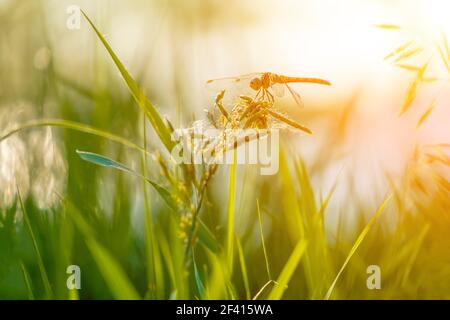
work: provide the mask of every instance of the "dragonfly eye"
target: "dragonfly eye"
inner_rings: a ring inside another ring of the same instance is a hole
[[[258,78],[253,78],[250,83],[250,87],[254,90],[256,91],[260,89],[261,87],[261,80]]]

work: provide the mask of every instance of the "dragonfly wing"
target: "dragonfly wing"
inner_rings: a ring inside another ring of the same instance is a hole
[[[233,105],[238,99],[240,95],[251,95],[255,92],[250,88],[250,82],[252,78],[259,76],[258,72],[234,77],[226,77],[217,79],[207,80],[206,85],[207,92],[216,94],[218,92],[222,90],[226,91],[225,97],[223,101],[224,105]]]
[[[283,97],[285,92],[285,85],[280,83],[277,83],[273,84],[271,88],[272,88],[273,93],[278,97]]]
[[[285,85],[294,99],[296,103],[299,107],[303,107],[304,105],[301,96],[293,89],[292,89],[286,82]]]
[[[248,73],[250,74],[246,74],[238,76],[224,77],[215,79],[211,79],[206,82],[208,84],[215,83],[213,82],[226,81],[237,82],[251,78],[255,76],[261,75],[261,73]]]

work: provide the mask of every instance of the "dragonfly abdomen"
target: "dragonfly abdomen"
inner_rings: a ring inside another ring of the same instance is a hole
[[[326,85],[331,85],[331,83],[326,80],[321,79],[317,78],[294,77],[283,76],[278,76],[280,83],[312,83]]]

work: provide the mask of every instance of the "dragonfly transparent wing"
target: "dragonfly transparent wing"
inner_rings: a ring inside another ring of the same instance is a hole
[[[275,95],[280,98],[284,96],[285,92],[285,86],[284,84],[276,83],[271,86],[271,88],[272,90]]]
[[[218,92],[225,90],[225,95],[222,101],[226,109],[231,109],[236,102],[239,101],[239,95],[246,95],[253,96],[255,92],[251,89],[250,84],[251,79],[260,75],[260,73],[252,73],[244,75],[235,77],[227,77],[216,79],[208,80],[206,83],[207,94],[209,99],[215,98]]]
[[[224,77],[215,79],[211,79],[206,82],[208,84],[212,84],[218,82],[224,81],[229,82],[239,82],[242,80],[250,79],[250,78],[261,75],[261,73],[248,73],[250,74],[246,74],[239,76]]]
[[[299,107],[303,107],[304,105],[301,97],[300,94],[299,94],[287,84],[284,84],[285,86],[289,91],[291,95],[294,99],[296,103]]]

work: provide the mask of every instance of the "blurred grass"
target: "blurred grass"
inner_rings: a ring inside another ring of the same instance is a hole
[[[148,189],[146,182],[119,172],[93,165],[106,159],[97,157],[90,164],[79,157],[75,150],[87,150],[101,154],[113,154],[116,164],[127,163],[127,169],[155,181],[172,196],[181,196],[178,187],[168,183],[157,162],[147,155],[160,146],[155,141],[159,136],[164,146],[171,146],[167,139],[168,129],[158,111],[126,69],[99,31],[95,29],[100,44],[106,47],[130,92],[122,94],[113,79],[118,78],[114,70],[108,70],[105,52],[95,54],[94,69],[82,71],[98,73],[98,77],[89,88],[79,88],[75,82],[63,81],[54,64],[43,71],[35,71],[34,78],[44,89],[28,97],[39,110],[42,100],[55,101],[58,120],[48,120],[51,112],[42,107],[37,119],[1,133],[0,144],[15,135],[25,139],[29,133],[41,130],[37,126],[52,126],[52,131],[62,143],[67,167],[66,188],[55,206],[49,209],[39,209],[32,196],[21,198],[18,192],[12,206],[0,205],[0,298],[21,299],[108,299],[252,299],[321,299],[325,297],[335,299],[450,299],[450,251],[448,230],[450,226],[449,182],[436,164],[413,159],[400,184],[391,186],[394,201],[379,203],[379,209],[371,219],[365,219],[374,212],[370,199],[353,199],[350,194],[343,208],[327,208],[333,191],[324,198],[311,182],[311,167],[317,169],[317,163],[307,165],[286,143],[281,150],[280,171],[277,175],[250,180],[239,190],[240,176],[251,177],[255,168],[232,165],[229,171],[220,168],[215,178],[219,186],[214,193],[208,185],[191,249],[187,256],[185,240],[180,235],[180,220],[186,206],[192,204],[191,194],[171,211],[160,192]],[[325,228],[326,215],[346,210],[353,205],[359,205],[358,220],[354,227],[332,233]],[[82,290],[75,292],[66,288],[66,267],[72,264],[80,265]],[[382,290],[367,290],[367,266],[378,264],[382,272]],[[177,177],[176,183],[198,196],[198,179],[185,175],[176,167],[170,173]],[[148,123],[156,130],[156,136],[146,130]],[[49,186],[41,186],[49,193],[57,192]],[[395,224],[389,224],[386,217],[395,218]],[[229,189],[223,188],[224,181],[228,181]],[[340,189],[340,180],[332,190]],[[1,83],[8,83],[3,74]],[[3,57],[0,64],[8,64]],[[324,157],[321,161],[333,161]]]

